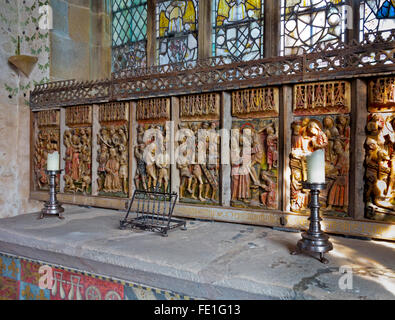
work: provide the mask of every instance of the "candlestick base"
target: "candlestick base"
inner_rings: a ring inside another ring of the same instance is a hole
[[[64,211],[64,209],[58,201],[57,202],[56,195],[56,176],[62,172],[64,170],[46,170],[46,174],[49,175],[49,186],[50,188],[49,193],[50,197],[49,201],[45,202],[44,207],[41,211],[40,215],[38,219],[42,219],[46,216],[58,216],[59,219],[63,219],[65,218],[61,215]]]
[[[324,256],[324,254],[332,250],[333,246],[328,237],[321,229],[320,221],[322,220],[319,215],[319,207],[320,209],[319,198],[320,190],[324,190],[326,187],[326,183],[313,183],[303,182],[303,188],[311,190],[311,199],[309,207],[311,212],[309,219],[311,223],[307,232],[302,233],[302,239],[298,241],[296,250],[291,252],[292,255],[300,254],[301,252],[318,253],[320,256],[319,261],[326,264],[329,262]]]

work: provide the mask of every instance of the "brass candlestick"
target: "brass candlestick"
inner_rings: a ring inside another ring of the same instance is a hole
[[[322,263],[327,264],[329,261],[324,257],[324,253],[331,251],[333,247],[332,243],[329,241],[329,237],[321,230],[321,226],[320,222],[321,220],[319,213],[320,206],[319,199],[320,190],[324,190],[328,184],[324,183],[313,183],[303,182],[303,189],[310,189],[311,198],[309,206],[311,212],[309,217],[310,223],[308,231],[302,234],[302,239],[298,241],[297,245],[297,249],[290,254],[294,255],[298,254],[304,251],[312,253],[319,253],[320,255],[319,261]]]
[[[44,208],[42,210],[39,219],[43,219],[45,215],[56,216],[60,219],[64,219],[65,218],[61,215],[64,211],[64,209],[61,205],[57,200],[56,195],[57,194],[56,189],[56,176],[62,172],[64,170],[47,170],[45,171],[49,178],[49,189],[50,187],[49,194],[50,196],[49,201],[45,202]]]

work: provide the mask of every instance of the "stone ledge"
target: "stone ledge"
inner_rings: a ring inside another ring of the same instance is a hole
[[[181,293],[188,296],[206,299],[386,299],[395,299],[395,263],[391,257],[395,248],[395,244],[390,242],[368,241],[331,237],[335,249],[328,256],[330,264],[325,266],[313,258],[305,256],[290,256],[289,252],[301,236],[297,233],[285,233],[268,228],[222,223],[196,221],[188,220],[188,231],[172,231],[167,239],[152,233],[118,229],[119,221],[123,216],[123,212],[99,209],[89,209],[75,207],[67,210],[64,222],[54,218],[36,221],[37,213],[0,220],[0,251],[16,255],[119,279],[157,288]],[[345,291],[340,290],[338,284],[340,276],[339,267],[347,264],[357,271],[353,281],[354,289]]]

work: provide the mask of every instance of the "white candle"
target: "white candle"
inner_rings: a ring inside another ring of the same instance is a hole
[[[59,169],[59,153],[56,151],[51,154],[48,154],[47,163],[47,170],[50,171],[58,171]]]
[[[325,183],[325,150],[321,149],[314,152],[307,156],[306,155],[307,165],[307,182],[310,183]]]

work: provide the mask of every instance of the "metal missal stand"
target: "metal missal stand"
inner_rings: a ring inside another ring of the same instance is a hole
[[[178,197],[177,193],[148,192],[147,191],[135,190],[126,215],[124,219],[120,221],[120,229],[123,230],[130,225],[132,229],[135,228],[161,233],[164,238],[168,236],[168,231],[178,228],[186,231],[186,221],[172,219],[173,211]],[[137,216],[128,220],[130,213],[135,213]],[[133,204],[135,207],[132,211]]]
[[[296,255],[304,251],[311,253],[319,253],[320,255],[319,261],[322,263],[327,264],[329,261],[324,257],[324,253],[330,252],[333,248],[333,244],[329,241],[329,237],[321,230],[321,226],[320,222],[321,220],[319,213],[320,206],[319,199],[320,190],[324,190],[326,187],[326,183],[311,183],[303,182],[303,189],[310,189],[311,199],[309,206],[311,212],[309,220],[310,220],[310,225],[308,231],[302,234],[302,239],[298,241],[296,251],[291,252],[292,255]]]
[[[63,219],[65,218],[61,215],[64,211],[64,209],[61,205],[57,200],[56,195],[56,176],[62,172],[64,170],[49,170],[51,171],[46,170],[45,172],[49,177],[49,194],[50,196],[49,201],[45,202],[44,208],[43,208],[39,217],[39,219],[43,219],[45,215],[54,216],[58,216],[59,219]]]

